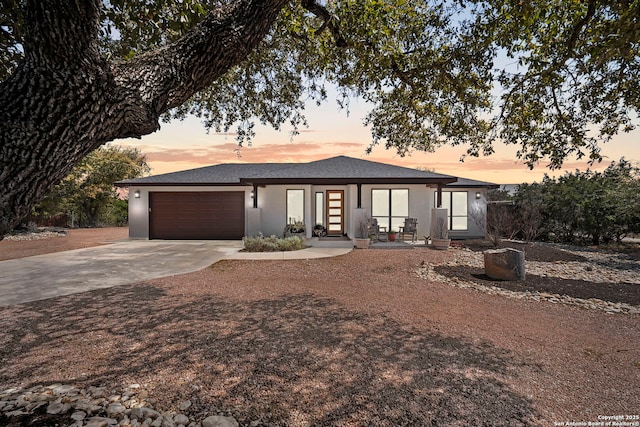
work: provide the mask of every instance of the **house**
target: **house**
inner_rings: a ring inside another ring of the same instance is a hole
[[[116,182],[116,186],[129,188],[129,232],[131,238],[166,239],[237,239],[259,233],[281,235],[287,224],[303,223],[307,237],[311,237],[313,226],[322,224],[330,235],[354,237],[367,217],[376,217],[380,225],[397,231],[407,217],[418,218],[418,236],[429,235],[432,211],[440,202],[447,210],[451,238],[485,237],[485,230],[468,217],[472,209],[486,212],[486,191],[497,186],[488,183],[343,156],[306,163],[290,163],[222,164],[195,169]]]

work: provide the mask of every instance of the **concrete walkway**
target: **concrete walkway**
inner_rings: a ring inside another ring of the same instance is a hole
[[[0,261],[0,306],[6,306],[121,285],[200,270],[222,259],[305,259],[335,256],[349,252],[352,248],[349,241],[348,247],[311,247],[300,251],[268,253],[241,253],[242,241],[166,241],[128,240],[107,245],[4,261]]]

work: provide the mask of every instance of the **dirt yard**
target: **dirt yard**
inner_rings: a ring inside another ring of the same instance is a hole
[[[0,309],[0,389],[58,383],[83,387],[101,385],[118,392],[131,384],[140,384],[158,411],[179,411],[182,401],[192,404],[183,412],[196,420],[215,413],[234,416],[242,426],[552,426],[556,423],[599,422],[603,416],[636,416],[640,411],[640,315],[613,314],[561,304],[506,297],[427,280],[417,273],[427,265],[441,270],[462,252],[456,248],[443,253],[422,247],[409,250],[356,250],[342,257],[315,260],[281,261],[224,261],[195,273]],[[71,248],[76,238],[88,245],[90,230],[40,243],[44,248],[68,238],[60,247]],[[0,258],[8,249],[17,254],[21,243],[0,242]],[[626,259],[610,269],[638,269],[638,262]],[[104,229],[96,231],[95,243],[111,240]],[[602,283],[595,264],[590,271],[594,283]],[[556,260],[552,257],[547,262],[551,272]]]
[[[0,241],[0,261],[4,260],[20,258],[44,254],[54,252],[78,249],[100,245],[117,240],[128,238],[128,227],[109,227],[107,228],[75,229],[65,230],[60,233],[49,232],[27,235],[20,233],[9,236]]]

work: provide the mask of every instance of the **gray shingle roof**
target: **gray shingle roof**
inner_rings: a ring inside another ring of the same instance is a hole
[[[499,186],[498,184],[488,183],[490,182],[481,181],[458,177],[458,179],[456,182],[448,184],[444,187],[466,187],[473,188],[477,187],[488,188],[498,188]]]
[[[159,185],[236,185],[303,182],[316,183],[324,182],[331,183],[383,182],[410,183],[430,183],[463,186],[492,186],[493,184],[470,180],[459,179],[470,185],[450,184],[458,178],[451,176],[344,156],[339,156],[307,163],[280,163],[222,164],[135,179],[119,181],[115,184],[120,187]]]
[[[339,156],[307,163],[293,164],[264,173],[255,173],[250,176],[245,177],[245,182],[254,179],[264,180],[277,179],[401,179],[430,179],[447,180],[455,177],[450,176],[371,161],[344,156]]]
[[[227,185],[240,184],[240,178],[250,175],[257,174],[267,173],[274,169],[281,168],[284,164],[272,163],[246,164],[239,163],[235,164],[222,164],[193,169],[157,175],[134,179],[125,180],[116,182],[118,186],[145,185]]]

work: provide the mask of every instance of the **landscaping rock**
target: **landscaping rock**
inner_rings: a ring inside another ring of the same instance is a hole
[[[484,260],[485,274],[491,278],[498,280],[519,281],[524,280],[526,275],[525,270],[525,265],[524,252],[510,248],[488,250],[484,252]]]
[[[210,416],[202,421],[202,427],[239,427],[238,423],[233,417],[217,416]]]

